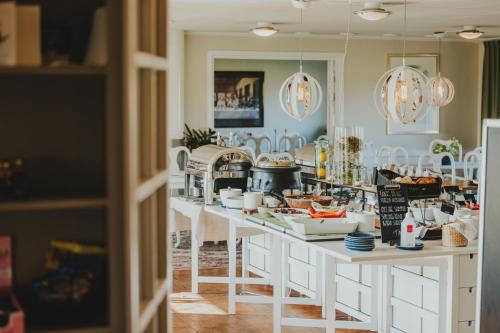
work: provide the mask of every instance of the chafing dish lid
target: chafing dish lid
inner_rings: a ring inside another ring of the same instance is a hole
[[[205,145],[198,148],[194,149],[190,156],[189,160],[194,162],[207,165],[211,163],[218,164],[247,164],[252,165],[252,160],[250,156],[244,151],[240,149],[234,148],[230,148],[213,145]],[[215,160],[216,156],[219,156],[217,161]],[[229,155],[225,156],[226,152]]]

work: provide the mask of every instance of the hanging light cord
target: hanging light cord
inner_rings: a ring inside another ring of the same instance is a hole
[[[303,64],[302,66],[303,59],[302,42],[302,35],[300,35],[299,37],[299,41],[300,59],[300,73],[304,72],[303,71]],[[301,7],[300,12],[300,26],[302,30],[303,20],[303,10]]]
[[[403,41],[403,66],[406,66],[406,61],[405,57],[406,53],[406,43],[407,25],[407,0],[404,0],[404,16]]]
[[[351,14],[352,12],[352,0],[349,0],[349,9],[347,25],[347,32],[345,44],[344,49],[344,57],[346,58],[347,56],[348,46],[350,34]]]
[[[438,38],[438,58],[439,62],[441,58],[441,39],[443,38],[439,37]],[[442,76],[441,75],[441,70],[439,65],[438,77]]]

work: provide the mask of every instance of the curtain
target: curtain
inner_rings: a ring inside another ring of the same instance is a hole
[[[482,119],[489,118],[500,118],[500,40],[493,41],[484,42],[484,56],[483,71],[482,94]]]

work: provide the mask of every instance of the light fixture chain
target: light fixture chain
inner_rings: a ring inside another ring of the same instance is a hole
[[[348,46],[350,34],[351,16],[352,10],[352,2],[353,1],[349,0],[349,9],[347,25],[347,32],[345,44],[344,51],[344,57],[346,58],[347,56]]]
[[[405,57],[406,53],[406,43],[407,25],[407,0],[404,0],[404,16],[403,41],[403,66],[406,66],[406,61]]]
[[[438,61],[441,62],[441,39],[443,38],[439,37],[438,40]],[[438,68],[439,66],[438,77],[442,76],[441,75],[441,72],[440,63],[439,65]]]
[[[303,59],[302,41],[302,33],[299,37],[299,41],[300,59],[300,71],[302,74],[303,70],[303,63],[302,65]],[[300,25],[302,31],[303,21],[303,10],[301,7],[300,12]]]

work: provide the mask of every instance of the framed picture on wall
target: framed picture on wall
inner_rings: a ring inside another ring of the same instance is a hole
[[[424,117],[409,124],[400,124],[389,118],[386,122],[387,135],[418,134],[439,134],[439,108],[428,105],[426,107],[428,108]],[[439,56],[436,54],[406,54],[406,65],[412,67],[421,71],[429,78],[436,76],[439,70]],[[389,54],[387,60],[387,70],[403,65],[403,58],[402,54]]]
[[[214,71],[214,128],[247,127],[264,127],[264,115],[263,94],[264,72],[258,71],[253,72],[247,71]]]

